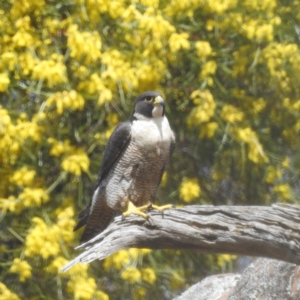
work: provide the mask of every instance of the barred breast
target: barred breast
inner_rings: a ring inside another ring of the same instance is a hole
[[[112,209],[124,211],[127,207],[127,202],[130,200],[134,205],[139,206],[153,202],[154,202],[157,189],[161,179],[165,166],[169,159],[169,151],[158,147],[149,151],[139,148],[136,144],[131,143],[126,150],[124,154],[116,165],[111,171],[106,187],[106,198],[108,206],[112,208]]]

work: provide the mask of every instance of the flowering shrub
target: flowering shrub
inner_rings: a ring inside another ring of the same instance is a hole
[[[0,299],[172,299],[183,287],[204,275],[214,266],[224,271],[236,257],[227,255],[206,257],[177,251],[152,251],[144,249],[122,250],[102,262],[86,266],[78,265],[64,274],[58,274],[58,270],[77,253],[73,250],[80,234],[72,232],[78,212],[90,198],[105,145],[117,123],[127,118],[132,111],[134,96],[147,90],[160,90],[167,101],[167,114],[177,137],[177,148],[157,196],[159,203],[173,203],[179,205],[190,203],[237,204],[269,204],[275,202],[297,202],[299,189],[300,73],[300,58],[298,30],[300,4],[296,1],[289,3],[272,0],[251,1],[225,0],[208,1],[200,0],[173,0],[169,1],[147,0],[74,0],[68,1],[14,0],[0,2],[0,222]]]

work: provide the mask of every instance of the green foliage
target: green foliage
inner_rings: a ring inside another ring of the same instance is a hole
[[[0,91],[1,95],[0,116],[0,299],[170,299],[191,283],[213,271],[225,270],[234,258],[228,255],[206,256],[169,250],[155,251],[133,249],[120,251],[103,262],[94,263],[90,266],[77,266],[65,274],[58,274],[58,269],[77,254],[73,249],[80,235],[73,233],[77,213],[90,198],[104,147],[115,125],[130,116],[134,97],[141,92],[154,89],[162,92],[167,103],[167,114],[177,137],[177,148],[158,194],[158,202],[182,205],[187,203],[230,204],[269,204],[280,201],[298,202],[300,159],[299,155],[300,105],[300,67],[299,34],[300,9],[298,1],[178,0],[165,1],[151,0],[75,0],[71,1],[16,0],[0,2]]]

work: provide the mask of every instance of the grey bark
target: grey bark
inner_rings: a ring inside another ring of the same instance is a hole
[[[300,206],[294,205],[274,205],[270,207],[254,206],[211,206],[195,205],[175,209],[165,210],[163,214],[153,211],[148,213],[150,218],[146,220],[138,216],[130,216],[123,220],[120,216],[103,232],[91,240],[77,247],[86,250],[60,270],[65,271],[78,263],[89,263],[97,259],[103,259],[121,249],[133,247],[140,248],[193,250],[202,253],[224,253],[273,258],[292,263],[300,264]]]

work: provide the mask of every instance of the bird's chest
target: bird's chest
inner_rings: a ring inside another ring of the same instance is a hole
[[[132,127],[132,133],[131,137],[132,141],[138,148],[142,150],[151,151],[156,149],[159,152],[169,150],[170,144],[172,140],[173,134],[169,126],[167,119],[162,118],[155,120],[144,120],[134,121]]]

